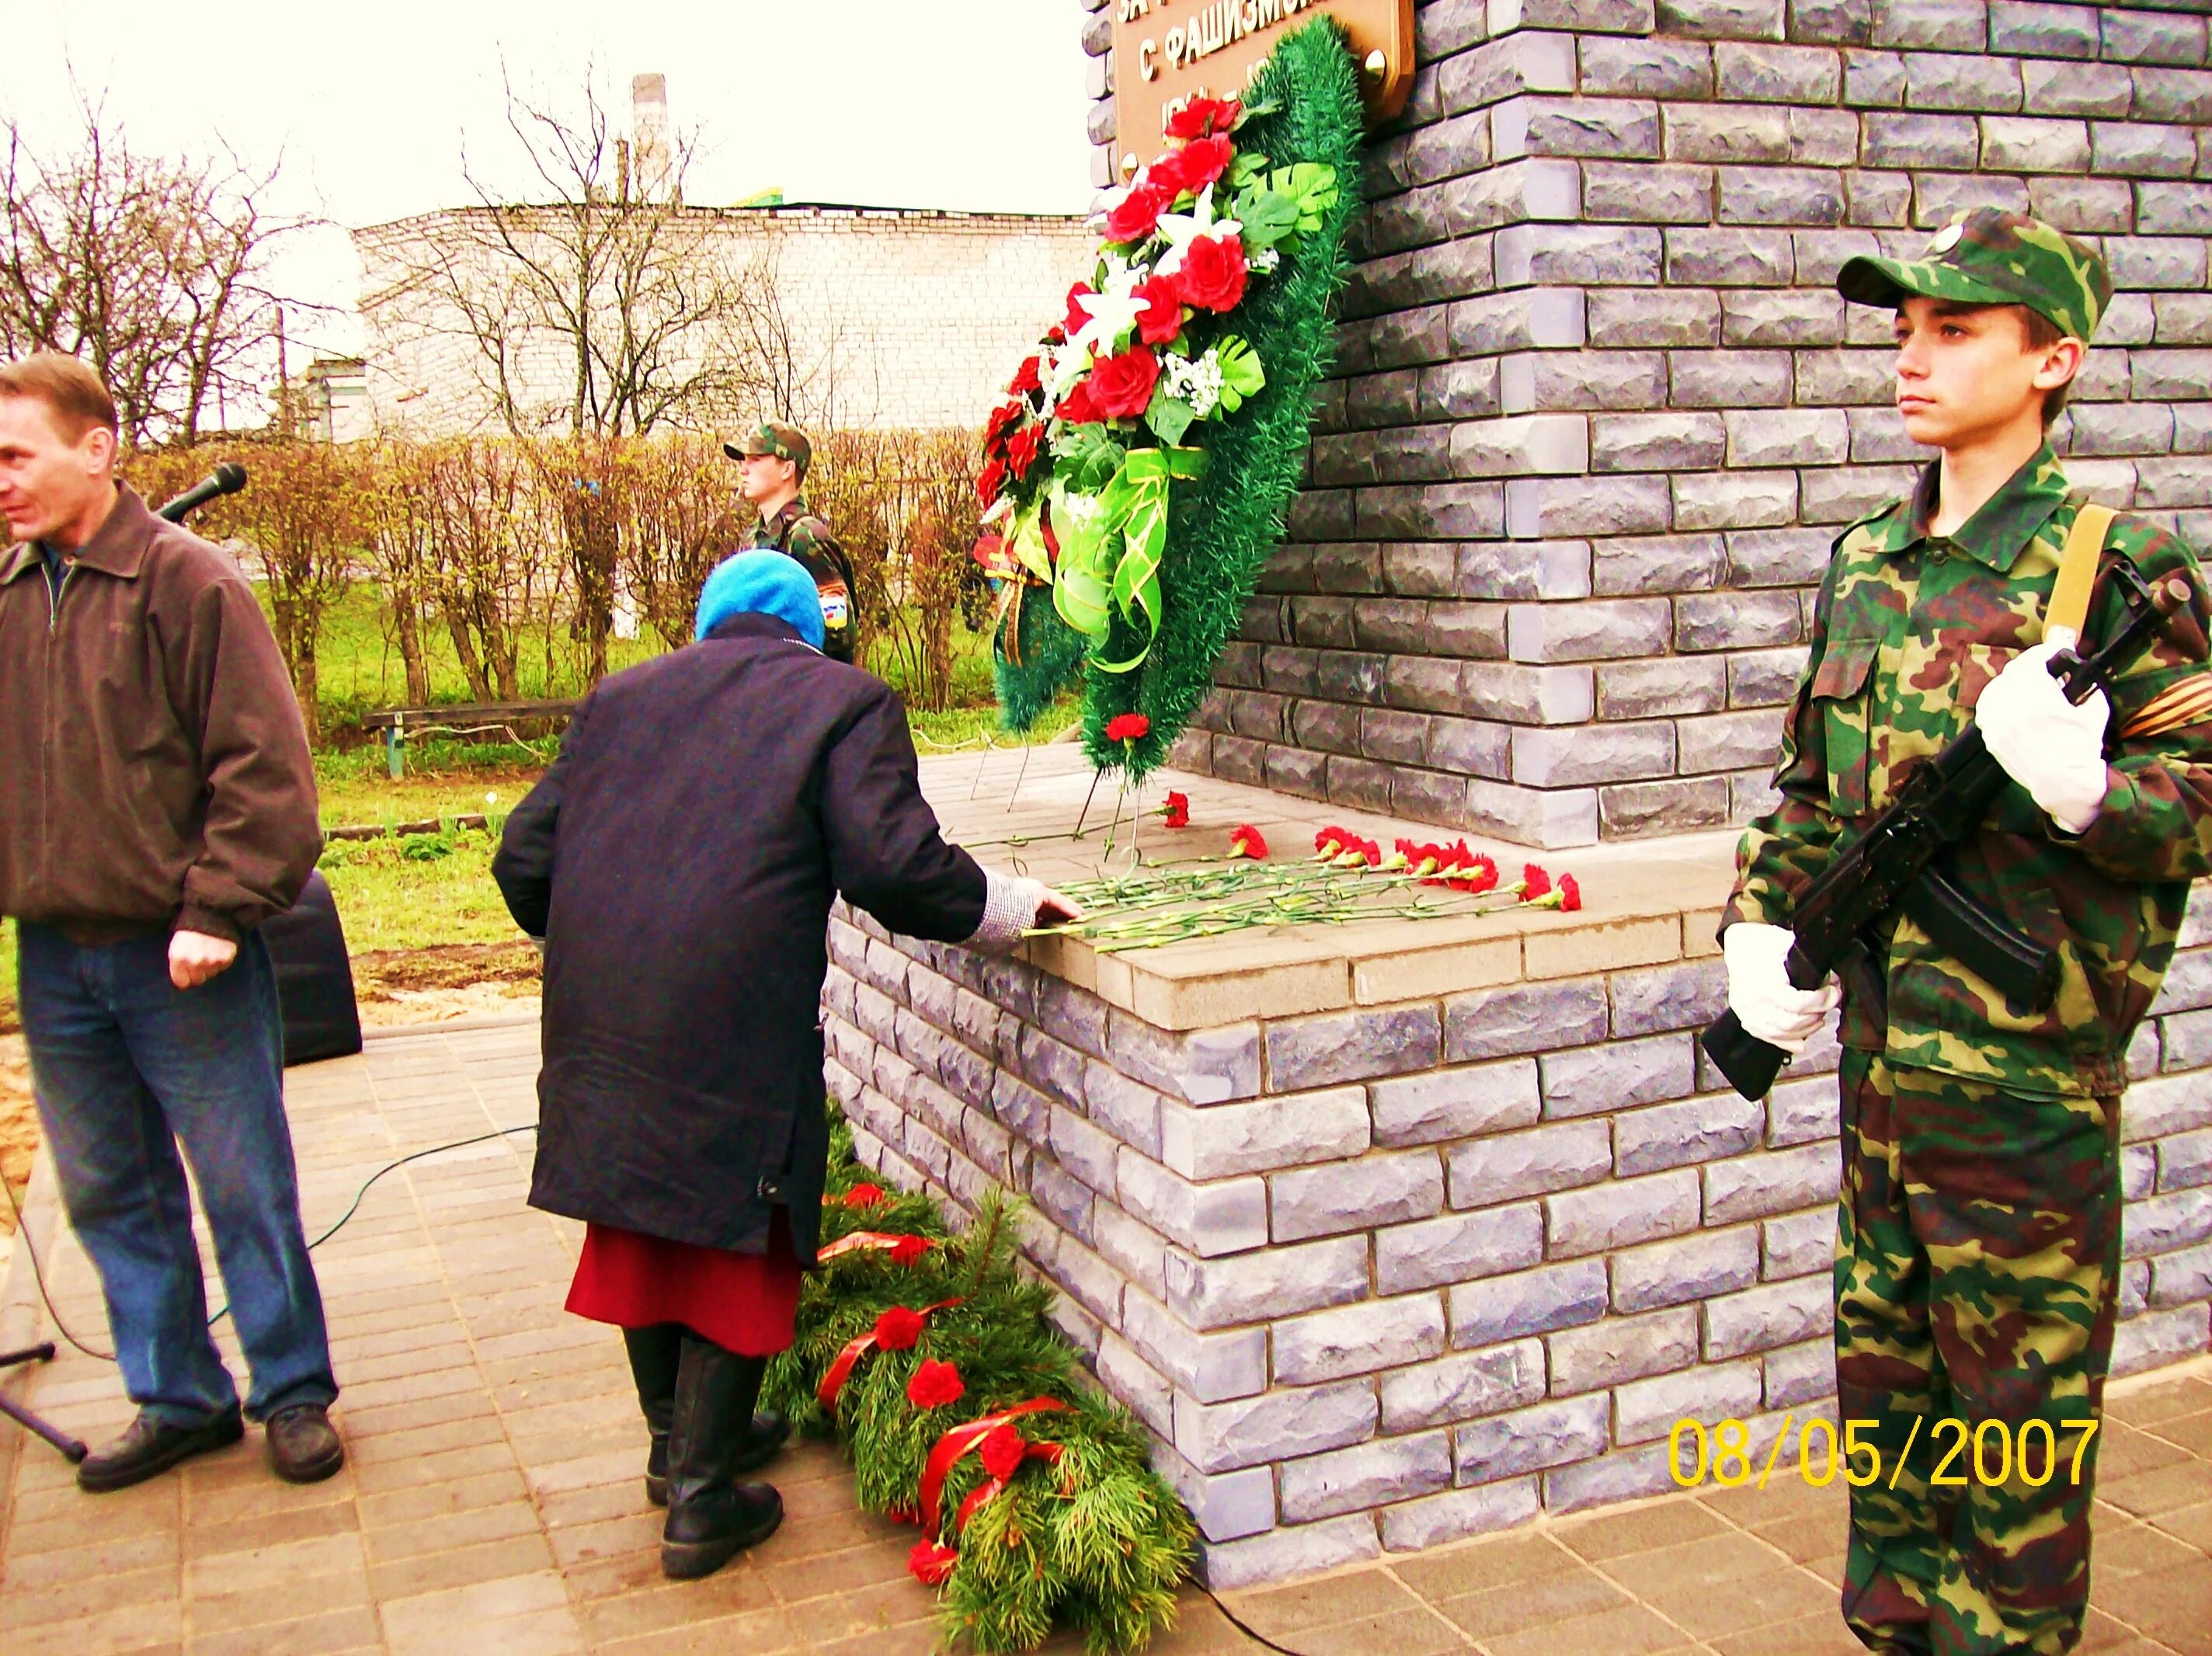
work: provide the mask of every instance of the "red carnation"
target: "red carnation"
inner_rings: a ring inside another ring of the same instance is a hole
[[[1224,313],[1234,308],[1244,295],[1248,271],[1241,241],[1233,236],[1200,236],[1189,242],[1176,275],[1184,301],[1196,308]]]
[[[842,1204],[850,1209],[876,1205],[885,1200],[886,1193],[881,1186],[872,1183],[863,1182],[850,1187],[842,1198]]]
[[[1498,884],[1498,874],[1494,861],[1487,856],[1470,854],[1462,840],[1454,849],[1458,860],[1455,866],[1462,875],[1448,882],[1453,889],[1477,894],[1493,889]]]
[[[1170,791],[1159,813],[1163,816],[1165,826],[1171,829],[1180,829],[1188,826],[1189,819],[1188,796],[1180,791]]]
[[[915,1408],[926,1409],[951,1404],[964,1395],[965,1387],[956,1367],[949,1362],[926,1359],[916,1370],[905,1390],[908,1399]]]
[[[1579,910],[1582,907],[1582,900],[1577,880],[1572,874],[1563,874],[1559,882],[1562,910],[1568,911]]]
[[[956,1549],[925,1539],[917,1543],[909,1554],[908,1567],[911,1574],[923,1585],[934,1587],[941,1585],[951,1577],[957,1562],[958,1555]]]
[[[1132,244],[1149,239],[1156,229],[1160,215],[1173,203],[1173,191],[1141,185],[1131,189],[1105,217],[1105,240],[1114,244]]]
[[[1104,732],[1106,740],[1115,742],[1132,741],[1143,738],[1150,732],[1150,719],[1143,713],[1126,713],[1115,716],[1108,721]]]
[[[1138,314],[1137,321],[1139,338],[1146,344],[1164,344],[1175,338],[1182,330],[1183,313],[1182,290],[1175,276],[1154,275],[1135,287],[1132,293],[1146,302],[1146,308]]]
[[[1088,375],[1073,385],[1061,399],[1056,410],[1057,417],[1068,425],[1079,425],[1094,423],[1104,417],[1094,398]]]
[[[1228,168],[1234,155],[1234,145],[1224,135],[1193,139],[1172,156],[1174,177],[1181,188],[1196,193],[1219,179]],[[1155,163],[1155,174],[1160,164]]]
[[[1268,855],[1268,848],[1264,837],[1257,828],[1249,824],[1238,825],[1232,833],[1229,850],[1230,856],[1263,860]]]
[[[1041,362],[1038,356],[1031,355],[1024,361],[1006,388],[1010,394],[1021,397],[1036,392],[1041,388]]]
[[[1001,1481],[1009,1480],[1018,1468],[1026,1452],[1027,1444],[1017,1428],[1011,1423],[1004,1423],[994,1428],[984,1437],[979,1446],[979,1456],[985,1470],[992,1478]]]
[[[875,1322],[874,1331],[878,1347],[886,1351],[911,1349],[918,1342],[924,1330],[926,1321],[920,1313],[906,1306],[894,1306],[883,1312]]]
[[[1003,490],[1008,477],[1008,468],[1003,460],[994,459],[988,462],[978,476],[976,486],[980,501],[986,508],[995,502]]]
[[[1531,863],[1524,865],[1524,886],[1522,895],[1523,902],[1532,901],[1543,896],[1552,889],[1552,882],[1547,872],[1538,865]]]
[[[929,1239],[914,1235],[906,1235],[899,1238],[890,1251],[890,1256],[893,1263],[902,1267],[910,1267],[915,1264],[929,1252],[934,1245]]]
[[[1151,401],[1160,374],[1158,359],[1150,349],[1139,344],[1117,355],[1096,362],[1086,382],[1097,411],[1106,417],[1137,417],[1142,416]]]
[[[1067,294],[1066,316],[1062,326],[1066,336],[1072,336],[1080,332],[1090,321],[1089,314],[1079,307],[1077,301],[1081,297],[1092,295],[1095,291],[1088,283],[1079,281],[1072,285]]]
[[[1234,99],[1218,100],[1196,97],[1169,118],[1165,129],[1168,137],[1194,140],[1233,129],[1242,112],[1240,101]]]

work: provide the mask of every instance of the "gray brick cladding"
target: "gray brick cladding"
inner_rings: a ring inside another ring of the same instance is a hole
[[[2212,523],[2212,300],[2205,291],[2212,201],[2212,90],[2204,17],[2188,10],[1992,0],[1422,0],[1416,85],[1406,117],[1372,143],[1335,379],[1323,388],[1307,488],[1178,763],[1228,778],[1547,846],[1741,822],[1760,806],[1804,638],[1805,599],[1842,527],[1901,491],[1916,456],[1889,405],[1887,316],[1836,298],[1833,272],[1856,251],[1917,251],[1958,210],[1985,201],[2032,210],[2102,247],[2121,289],[2057,440],[2077,484],[2206,542]],[[1095,97],[1111,86],[1106,10],[1087,0]],[[1094,107],[1093,137],[1111,143],[1111,99]]]
[[[1057,1288],[1057,1324],[1155,1435],[1157,1463],[1197,1515],[1214,1586],[1274,1578],[1670,1488],[1663,1442],[1676,1419],[1745,1419],[1763,1451],[1786,1413],[1832,1415],[1831,1302],[1838,1165],[1833,1046],[1810,1053],[1763,1104],[1740,1100],[1694,1055],[1693,1032],[1721,1003],[1709,915],[1686,915],[1672,957],[1381,1006],[1171,1032],[1038,970],[835,921],[824,1007],[828,1082],[871,1169],[969,1209],[994,1184],[1027,1197],[1023,1242],[1030,1264]],[[2126,1235],[2116,1369],[2124,1374],[2205,1351],[2212,1329],[2212,889],[2198,892],[2167,986],[2133,1050],[2124,1117]]]

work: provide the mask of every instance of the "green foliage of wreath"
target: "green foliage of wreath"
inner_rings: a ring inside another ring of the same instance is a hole
[[[769,1363],[763,1399],[805,1432],[842,1439],[853,1462],[856,1497],[870,1511],[913,1517],[929,1452],[948,1430],[1034,1397],[1053,1397],[1065,1407],[1021,1420],[1024,1437],[1058,1445],[1055,1462],[1027,1464],[960,1527],[959,1507],[988,1476],[972,1452],[956,1462],[944,1485],[939,1527],[921,1539],[958,1549],[939,1602],[946,1642],[963,1637],[978,1656],[1032,1651],[1060,1627],[1081,1631],[1093,1656],[1139,1650],[1174,1620],[1176,1592],[1188,1574],[1196,1532],[1188,1513],[1150,1464],[1150,1441],[1137,1421],[1079,1375],[1074,1355],[1046,1318],[1051,1290],[1017,1267],[1012,1199],[989,1192],[970,1227],[955,1233],[931,1196],[890,1190],[881,1202],[854,1209],[840,1199],[866,1176],[854,1159],[852,1129],[832,1107],[828,1201],[823,1209],[822,1244],[860,1230],[929,1238],[937,1245],[917,1263],[900,1265],[881,1251],[848,1252],[807,1275],[798,1307],[794,1345]],[[908,1350],[874,1351],[854,1366],[833,1411],[823,1408],[816,1391],[839,1352],[894,1305],[917,1310],[957,1300],[930,1314],[919,1343]],[[925,1360],[953,1364],[965,1391],[952,1404],[919,1409],[908,1397],[908,1385]]]
[[[1355,63],[1339,25],[1324,16],[1284,39],[1245,94],[1253,114],[1237,133],[1238,149],[1266,155],[1275,168],[1312,163],[1334,169],[1336,194],[1267,283],[1256,284],[1235,320],[1265,365],[1266,385],[1231,418],[1206,425],[1206,465],[1200,480],[1176,485],[1159,573],[1163,611],[1140,667],[1128,673],[1090,670],[1085,676],[1084,746],[1097,767],[1126,764],[1133,782],[1159,765],[1212,685],[1214,665],[1238,628],[1267,557],[1279,540],[1309,447],[1313,388],[1334,360],[1334,304],[1347,277],[1345,229],[1358,204],[1364,119]],[[1024,729],[1080,668],[1089,641],[1054,613],[1047,595],[1023,604],[1020,667],[996,661],[1002,715],[1010,728]],[[1117,612],[1098,659],[1122,661],[1143,652],[1147,639]],[[1108,742],[1103,731],[1113,717],[1136,711],[1150,720],[1149,734],[1132,743]]]

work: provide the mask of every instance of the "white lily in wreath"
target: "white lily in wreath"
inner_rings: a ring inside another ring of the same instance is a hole
[[[1164,239],[1168,247],[1156,265],[1158,274],[1170,275],[1180,270],[1191,242],[1202,237],[1241,237],[1242,223],[1232,218],[1216,218],[1213,198],[1214,185],[1209,184],[1198,194],[1190,214],[1162,213],[1156,233]]]

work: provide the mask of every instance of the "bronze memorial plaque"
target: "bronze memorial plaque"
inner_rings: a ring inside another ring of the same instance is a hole
[[[1370,121],[1399,114],[1409,96],[1414,66],[1414,0],[1109,0],[1114,10],[1114,44],[1118,135],[1115,152],[1120,176],[1126,177],[1166,147],[1162,129],[1167,114],[1193,96],[1235,96],[1283,33],[1326,12],[1344,26],[1358,58]]]

